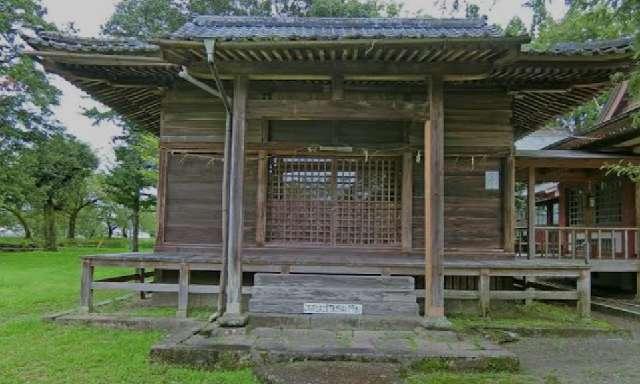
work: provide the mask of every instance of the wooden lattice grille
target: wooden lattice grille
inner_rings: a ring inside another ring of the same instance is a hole
[[[309,245],[398,247],[401,242],[401,184],[401,159],[393,157],[360,158],[312,157],[271,157],[268,162],[267,241],[272,244],[291,243]]]

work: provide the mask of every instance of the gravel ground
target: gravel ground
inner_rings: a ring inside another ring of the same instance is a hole
[[[595,318],[606,320],[632,332],[632,336],[625,337],[615,336],[603,336],[583,338],[526,338],[516,343],[505,345],[508,349],[517,354],[520,360],[523,373],[543,378],[549,383],[579,384],[635,384],[640,383],[640,321],[623,319],[601,314],[594,314]]]

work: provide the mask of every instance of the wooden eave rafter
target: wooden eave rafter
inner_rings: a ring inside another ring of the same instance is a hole
[[[423,84],[427,75],[442,74],[445,81],[460,83],[465,86],[501,87],[514,95],[513,122],[516,137],[520,137],[593,97],[609,85],[608,78],[613,71],[627,69],[633,63],[628,55],[561,56],[520,54],[521,39],[495,41],[490,39],[404,40],[287,41],[219,41],[216,59],[219,71],[225,79],[245,74],[252,80],[266,81],[271,80],[329,81],[338,73],[345,81],[363,84],[369,82]],[[42,60],[46,67],[54,72],[64,69],[62,76],[69,78],[83,88],[92,87],[90,93],[103,102],[119,104],[121,109],[130,110],[130,101],[121,102],[125,97],[109,90],[145,88],[157,92],[163,76],[174,77],[181,68],[181,63],[165,61],[166,56],[110,55],[45,50],[26,53]],[[153,41],[165,50],[179,48],[179,60],[188,59],[189,72],[202,79],[210,79],[211,75],[204,62],[204,45],[198,41],[171,41]],[[158,73],[141,77],[139,82],[125,73],[131,72],[137,76],[142,71]],[[137,116],[144,115],[145,123],[153,119],[141,111]],[[151,110],[151,105],[144,105],[141,110]],[[160,116],[154,111],[151,115]]]

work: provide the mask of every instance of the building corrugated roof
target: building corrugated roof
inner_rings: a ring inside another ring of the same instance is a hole
[[[399,39],[422,38],[498,38],[504,36],[497,27],[488,25],[485,18],[471,19],[429,19],[407,18],[324,18],[280,17],[244,17],[198,16],[170,35],[170,38],[186,40],[209,38],[225,40],[328,40],[351,39]]]

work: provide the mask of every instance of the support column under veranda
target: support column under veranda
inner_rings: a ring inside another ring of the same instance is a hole
[[[443,78],[439,75],[428,76],[428,95],[429,117],[425,122],[424,137],[425,165],[424,169],[425,223],[425,307],[424,312],[427,325],[447,326],[444,310],[444,270],[443,266],[444,250],[444,89]]]
[[[242,312],[242,263],[243,219],[243,190],[245,150],[246,110],[248,87],[248,77],[239,75],[234,82],[232,131],[230,162],[229,192],[227,258],[226,267],[226,299],[225,312],[218,322],[224,326],[244,326],[247,321],[247,314]]]

